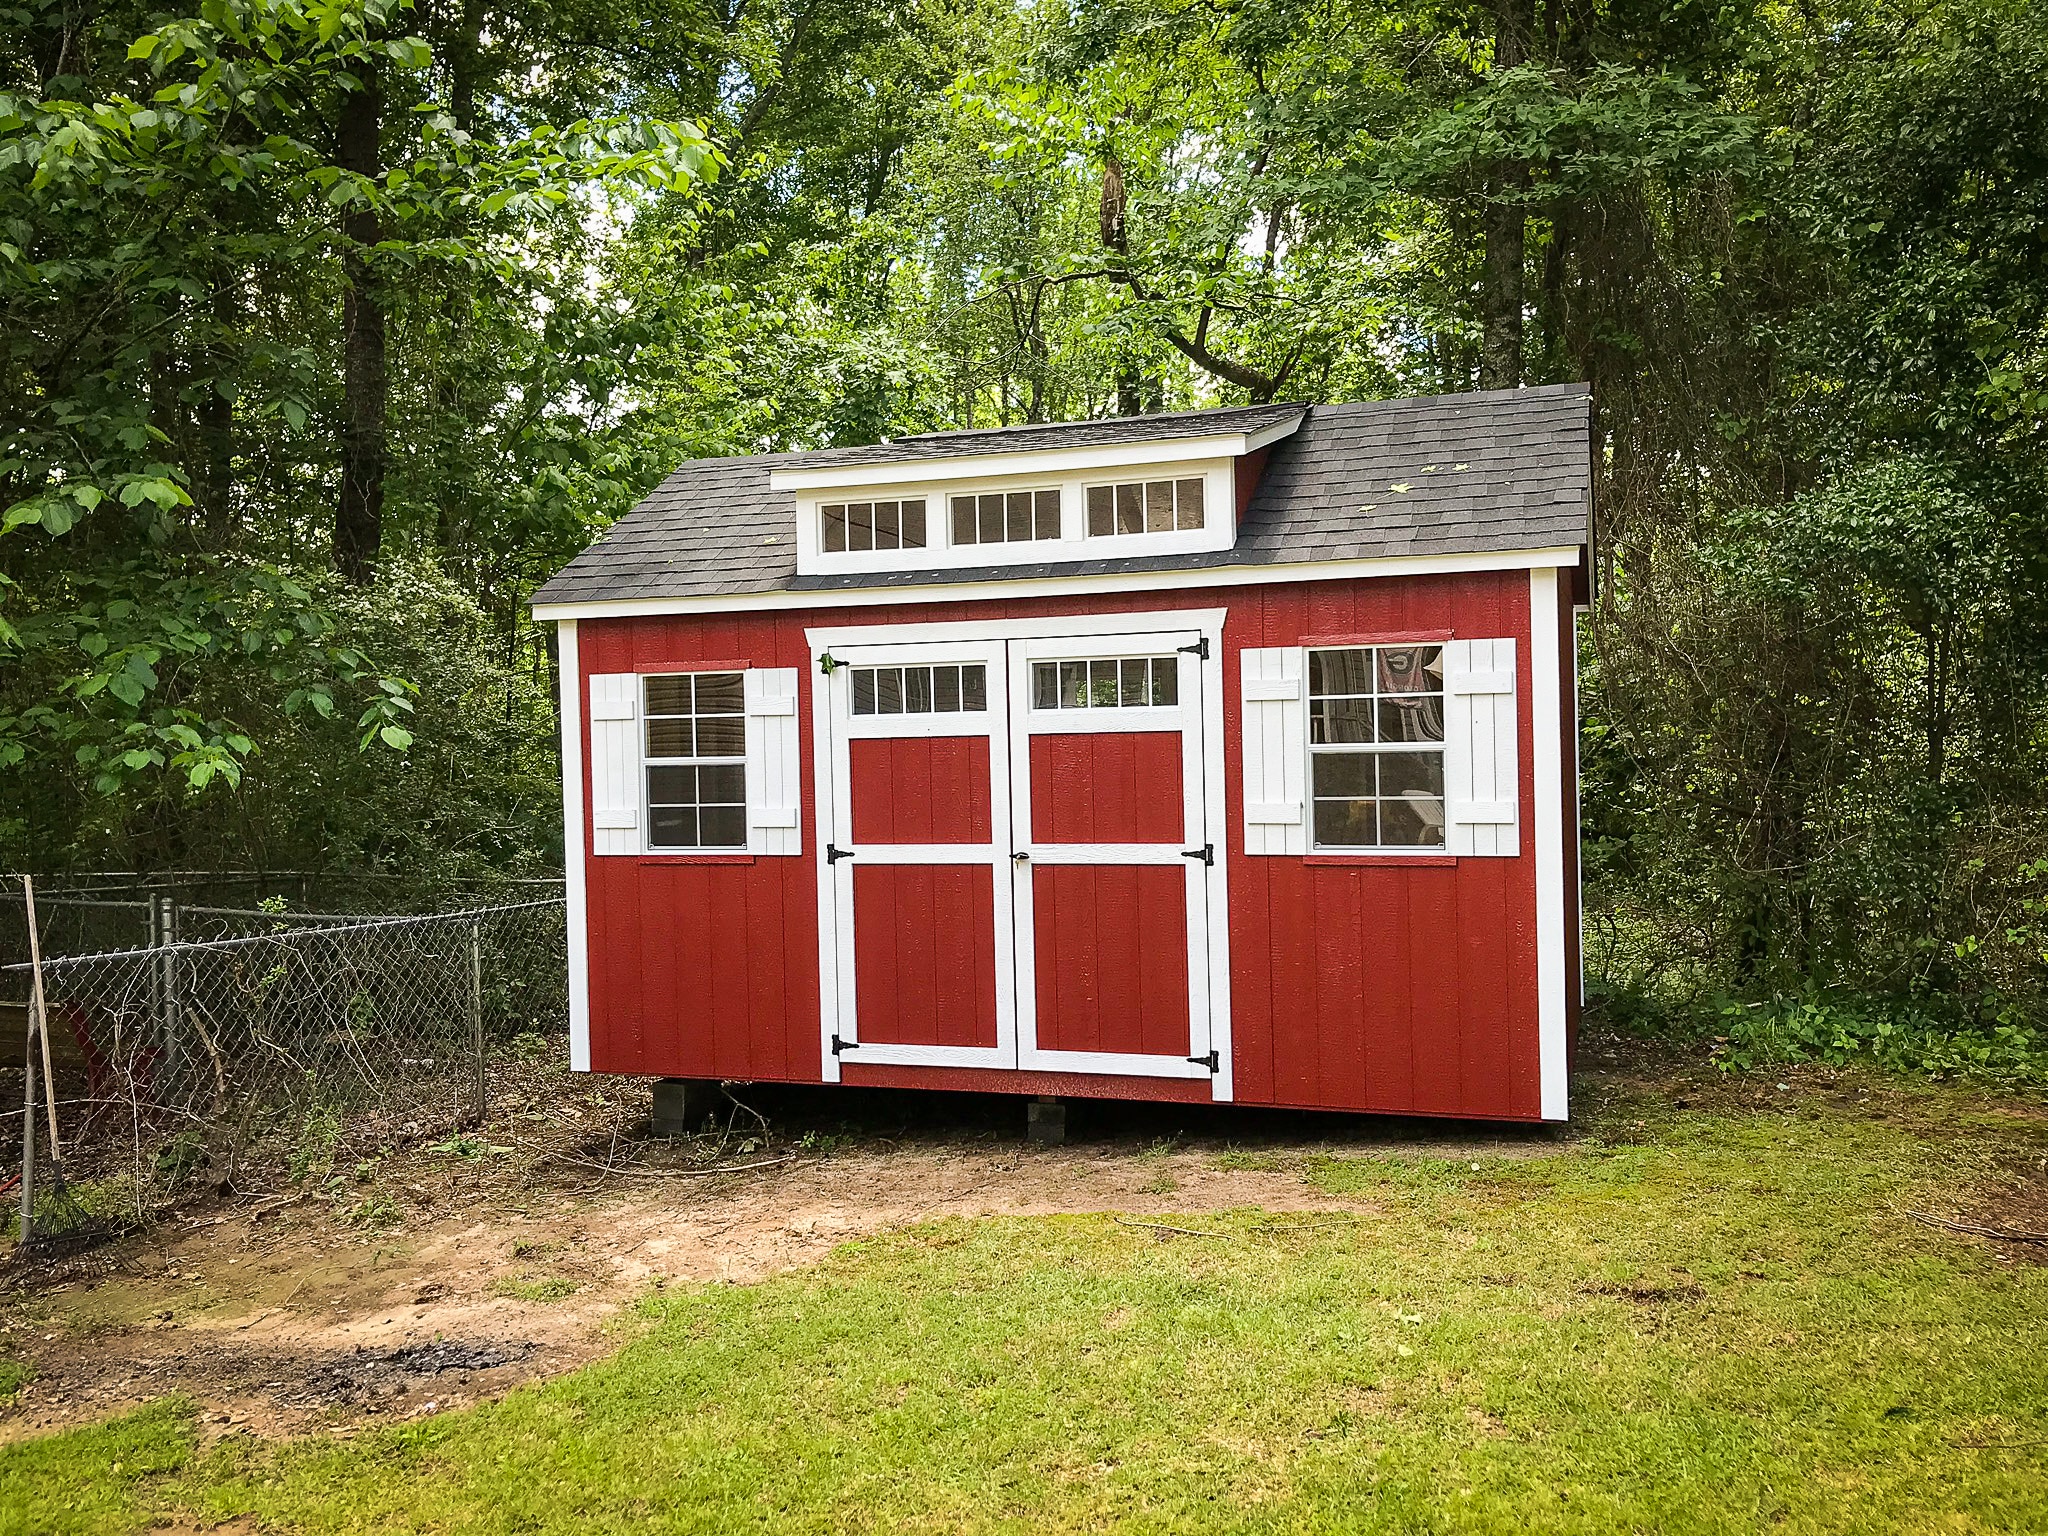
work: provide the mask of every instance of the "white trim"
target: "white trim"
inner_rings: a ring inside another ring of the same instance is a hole
[[[1212,655],[1227,611],[1220,608],[1106,614],[1032,617],[997,620],[894,624],[808,628],[806,634],[812,651],[848,649],[857,646],[879,652],[901,646],[909,647],[970,640],[1091,638],[1107,640],[1130,634],[1212,633]],[[909,657],[889,655],[889,662]]]
[[[818,911],[819,1016],[822,1082],[841,1082],[839,1057],[831,1049],[838,1019],[839,977],[838,909],[834,894],[834,868],[827,855],[836,821],[836,775],[830,770],[833,740],[831,690],[814,676],[811,690],[813,735],[812,776],[816,838],[815,864]]]
[[[1568,1115],[1568,1101],[1561,755],[1561,719],[1558,584],[1555,570],[1532,571],[1530,585],[1533,812],[1536,907],[1540,1112],[1545,1120],[1565,1120]]]
[[[531,614],[538,621],[721,612],[830,609],[930,602],[960,602],[1096,594],[1130,595],[1141,592],[1415,575],[1429,575],[1578,566],[1583,554],[1578,546],[1533,550],[1212,567],[1181,567],[1152,571],[964,582],[934,581],[918,585],[804,589],[681,597],[612,599],[534,604]]]
[[[557,632],[558,696],[561,726],[561,751],[564,824],[568,1016],[570,1031],[570,1070],[581,1072],[591,1071],[588,965],[588,931],[583,799],[582,712],[577,624],[573,618],[560,622]]]
[[[987,478],[1078,473],[1207,458],[1238,458],[1293,433],[1307,413],[1254,432],[1215,433],[1198,436],[1019,452],[1008,452],[773,470],[768,485],[774,491],[815,491],[935,483]]]
[[[1577,1000],[1582,1010],[1586,1000],[1585,967],[1583,848],[1583,787],[1582,740],[1578,686],[1579,673],[1579,638],[1577,616],[1591,611],[1585,605],[1575,605],[1572,611],[1570,670],[1572,721],[1574,816],[1570,834],[1579,848],[1574,860],[1577,951],[1578,955]]]

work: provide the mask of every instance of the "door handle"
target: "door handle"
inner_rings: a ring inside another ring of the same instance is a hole
[[[1028,862],[1030,857],[1029,852],[1020,850],[1013,853],[1012,858],[1014,862],[1021,863]]]

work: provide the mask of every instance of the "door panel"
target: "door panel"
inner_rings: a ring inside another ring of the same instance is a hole
[[[855,740],[850,743],[851,841],[855,844],[991,844],[993,791],[988,737],[919,737]]]
[[[1185,830],[1182,745],[1177,731],[1142,734],[1030,734],[1031,809],[1030,834],[1033,842],[1071,844],[1181,843]]]
[[[1158,866],[1076,866],[1047,866],[1033,872],[1036,1043],[1043,1052],[1082,1051],[1186,1059],[1191,1053],[1187,942],[1186,880],[1181,869]]]
[[[999,1045],[993,875],[986,865],[855,867],[852,872],[858,1040],[864,1045],[888,1044],[993,1049]]]

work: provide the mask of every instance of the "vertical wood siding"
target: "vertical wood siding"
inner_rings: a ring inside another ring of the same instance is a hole
[[[1038,973],[1027,981],[1035,987],[1038,1044],[1041,1049],[1186,1057],[1189,1050],[1188,1004],[1187,877],[1177,866],[1042,866],[1031,876]]]
[[[803,741],[803,846],[818,847],[809,692],[817,677],[804,637],[806,627],[1226,607],[1223,685],[1235,1084],[1238,1102],[1523,1119],[1538,1118],[1534,868],[1530,855],[1423,864],[1245,856],[1239,650],[1294,645],[1307,635],[1450,631],[1461,637],[1515,640],[1519,801],[1533,803],[1528,575],[1517,571],[1071,598],[806,610],[792,613],[588,620],[579,625],[584,676],[716,663],[798,667],[804,696],[796,716]],[[820,1076],[816,863],[808,858],[605,858],[589,857],[592,1066],[609,1072],[817,1081]],[[1131,1097],[1159,1096],[1133,1083]]]
[[[853,872],[857,1033],[863,1043],[994,1047],[998,1042],[993,914],[992,869],[982,866],[856,866]]]
[[[1036,734],[1030,737],[1031,840],[1048,843],[1174,843],[1184,838],[1185,822],[1181,732]]]
[[[992,834],[989,737],[857,738],[850,743],[850,810],[853,844],[989,844]]]

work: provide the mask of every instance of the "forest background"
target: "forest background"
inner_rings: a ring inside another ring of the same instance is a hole
[[[865,442],[890,434],[1273,399],[1348,400],[1580,379],[1594,388],[1598,599],[1582,630],[1589,982],[1615,1024],[1693,1038],[1731,1064],[1804,1054],[2048,1081],[2048,8],[2025,0],[1376,0],[207,0],[166,10],[114,0],[3,0],[0,105],[0,867],[378,870],[425,882],[547,872],[561,862],[551,635],[524,614],[531,590],[685,457]]]

